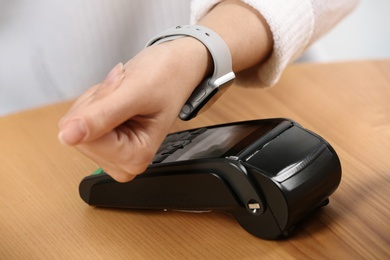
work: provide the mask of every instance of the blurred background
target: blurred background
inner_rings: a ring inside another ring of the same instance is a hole
[[[324,62],[367,59],[373,59],[390,58],[390,0],[361,0],[357,8],[331,31],[317,42],[306,54],[300,61],[315,61]]]
[[[155,6],[155,0],[141,0],[141,6],[134,7],[135,1],[90,0],[86,1],[43,0],[32,3],[28,0],[0,0],[0,116],[30,108],[77,97],[88,87],[104,79],[108,71],[121,60],[125,62],[143,48],[146,41],[154,34],[171,26],[163,22],[168,19],[160,19],[174,7],[178,15],[174,24],[183,24],[187,22],[189,14],[188,1],[166,0]],[[390,58],[390,0],[360,0],[358,7],[332,30],[309,49],[297,62],[328,62],[354,60]],[[128,25],[134,23],[153,30],[131,30]]]

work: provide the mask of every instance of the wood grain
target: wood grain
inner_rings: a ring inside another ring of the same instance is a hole
[[[82,177],[90,174],[98,166],[71,148],[60,145],[57,140],[57,122],[69,106],[69,101],[0,118],[0,259],[192,259],[196,258],[221,259],[390,259],[390,208],[387,201],[390,195],[390,60],[324,64],[308,64],[294,65],[286,70],[279,84],[273,88],[267,89],[232,87],[211,109],[189,122],[177,121],[172,131],[220,123],[272,117],[287,117],[293,119],[327,139],[339,154],[343,167],[343,178],[340,187],[331,198],[330,204],[318,212],[309,220],[289,239],[278,241],[267,241],[252,236],[242,229],[230,215],[217,212],[198,214],[172,212],[101,209],[87,206],[78,196],[78,185]]]

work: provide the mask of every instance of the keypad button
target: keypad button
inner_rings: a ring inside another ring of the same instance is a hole
[[[168,135],[164,141],[159,148],[157,153],[152,161],[152,163],[158,163],[162,162],[169,156],[175,152],[179,149],[183,149],[184,147],[192,142],[192,140],[207,130],[207,128],[201,128],[191,131],[185,131]]]

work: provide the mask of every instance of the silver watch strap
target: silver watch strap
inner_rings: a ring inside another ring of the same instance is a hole
[[[154,36],[147,44],[146,47],[183,37],[192,37],[200,41],[206,46],[212,57],[214,65],[214,71],[212,76],[204,80],[194,91],[183,107],[179,117],[184,120],[188,120],[196,116],[200,109],[206,104],[209,99],[216,94],[220,87],[224,87],[230,85],[234,79],[235,76],[232,70],[232,63],[230,51],[223,39],[216,33],[208,28],[197,25],[187,25],[183,26],[177,26]]]

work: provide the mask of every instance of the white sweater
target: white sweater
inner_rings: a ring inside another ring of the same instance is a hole
[[[327,32],[357,5],[358,0],[276,0],[269,1],[252,0],[241,0],[260,12],[269,25],[273,36],[274,44],[272,56],[265,63],[258,66],[238,75],[236,84],[242,85],[247,84],[254,85],[254,80],[256,85],[271,86],[277,82],[286,66],[300,55],[316,40]],[[210,8],[221,0],[196,0],[192,2],[192,12],[191,21],[194,23],[207,13]]]
[[[190,2],[181,0],[87,0],[83,1],[65,0],[50,1],[46,0],[35,1],[21,0],[19,1],[6,1],[2,6],[2,14],[0,18],[0,115],[53,102],[74,98],[91,86],[102,80],[110,69],[120,61],[125,62],[141,50],[149,38],[158,32],[179,24],[196,23],[218,0],[194,0]],[[272,85],[277,81],[286,65],[303,52],[310,44],[327,31],[353,8],[357,0],[291,0],[287,1],[277,0],[269,1],[243,0],[261,12],[270,25],[274,39],[274,50],[270,60],[254,69],[256,73],[242,73],[238,78],[238,83],[244,84],[246,80],[256,80],[263,85]]]

